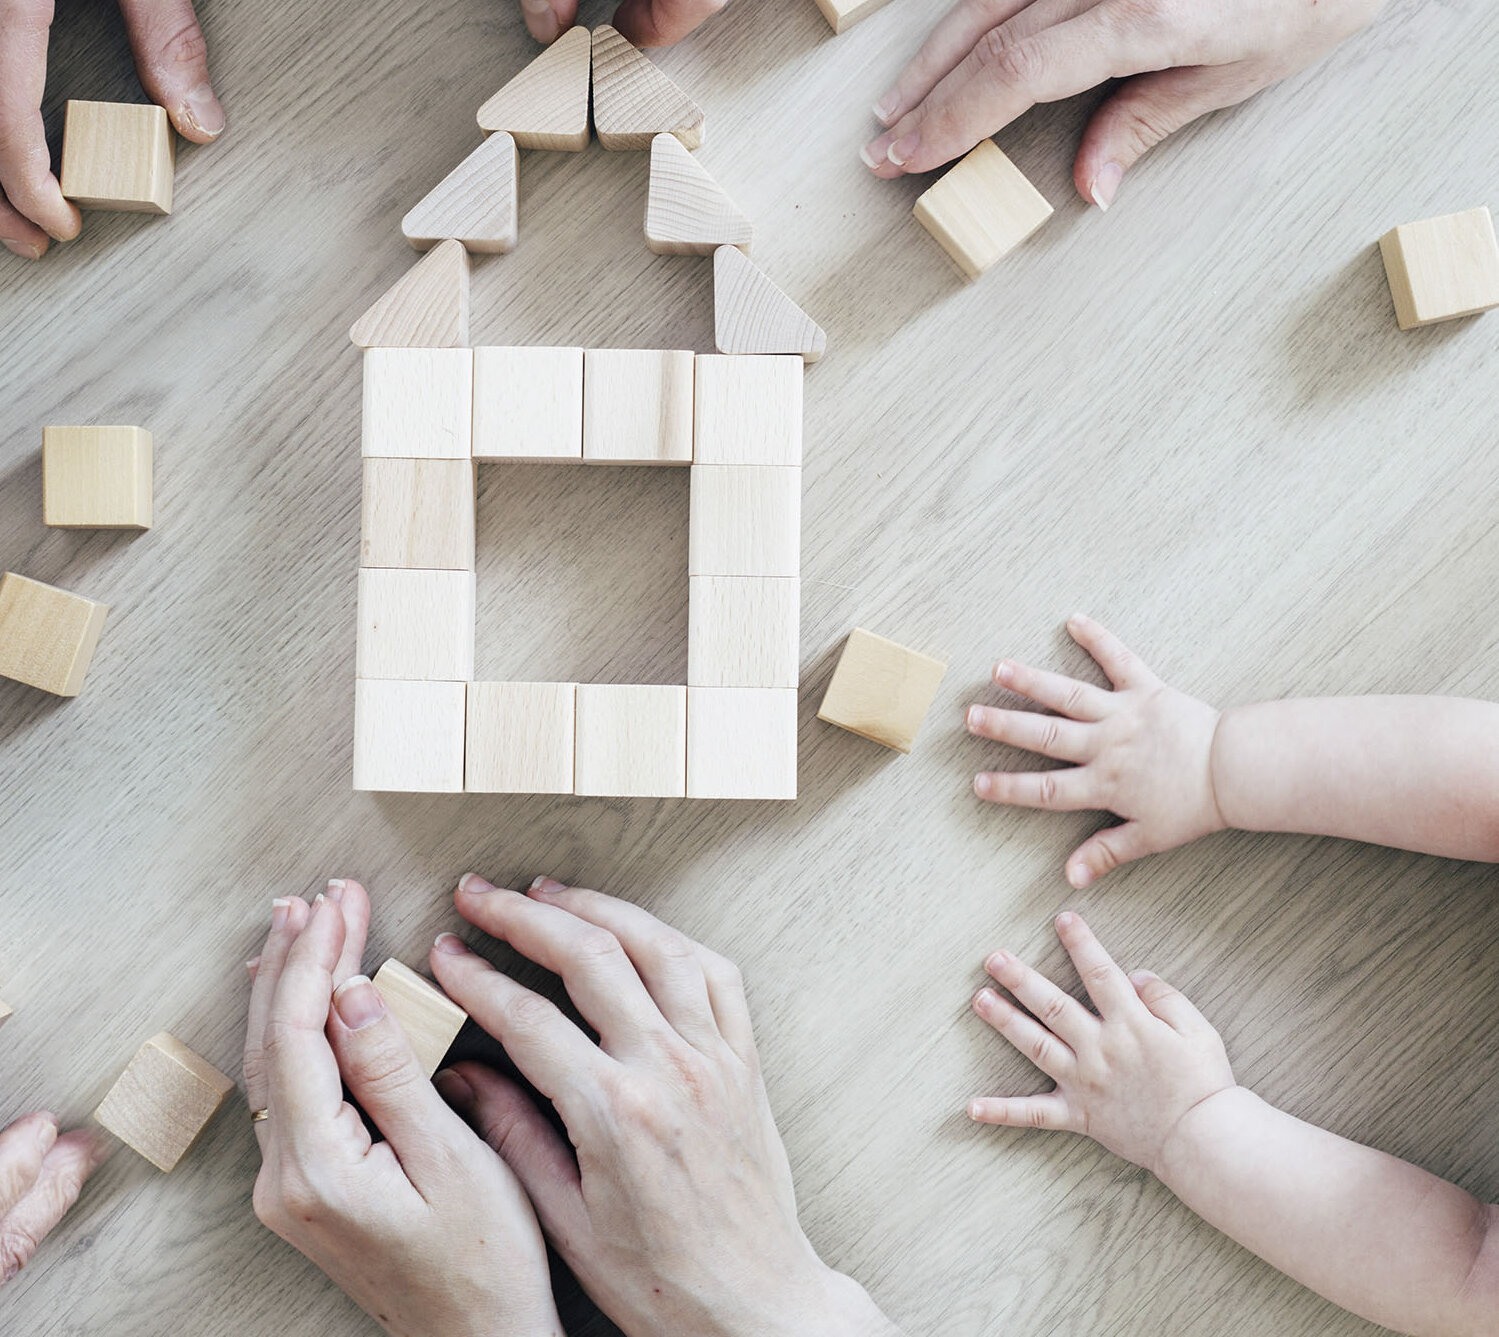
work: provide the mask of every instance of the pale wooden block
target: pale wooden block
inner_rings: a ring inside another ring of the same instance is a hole
[[[13,1015],[14,1009],[2,1000],[0,1000],[0,1025],[2,1025],[9,1017]]]
[[[582,796],[684,797],[686,782],[686,686],[579,684],[576,699],[575,792]]]
[[[721,246],[714,251],[714,300],[715,346],[723,354],[800,354],[807,363],[818,361],[826,349],[826,333],[737,247]]]
[[[993,141],[985,138],[916,200],[913,214],[970,279],[977,278],[1037,230],[1052,215],[1052,207]]]
[[[233,1088],[234,1082],[167,1032],[159,1033],[147,1041],[132,1059],[93,1114],[94,1120],[163,1171],[171,1171],[193,1144]]]
[[[629,349],[590,349],[585,352],[583,454],[585,462],[620,464],[688,464],[692,463],[694,356],[691,352]]]
[[[371,348],[364,353],[362,421],[362,454],[367,457],[472,459],[473,352],[466,348]]]
[[[359,570],[356,675],[362,678],[467,681],[473,677],[475,636],[475,574],[471,571],[376,568]]]
[[[153,519],[152,434],[135,426],[87,426],[83,427],[45,427],[43,433],[44,521],[48,526],[70,528],[111,528],[148,530]]]
[[[1404,330],[1478,313],[1499,306],[1499,246],[1489,208],[1479,208],[1399,226],[1386,233],[1379,242],[1400,328]]]
[[[801,474],[798,468],[724,465],[693,465],[689,511],[689,575],[799,577]]]
[[[405,1032],[424,1074],[429,1078],[435,1073],[468,1017],[466,1012],[449,998],[440,988],[398,960],[389,959],[380,967],[372,981],[389,1011]]]
[[[793,466],[802,464],[804,362],[799,357],[783,355],[755,355],[739,356],[704,354],[696,357],[694,401],[694,463]]]
[[[816,0],[817,5],[835,33],[840,34],[855,24],[883,7],[890,0]]]
[[[635,150],[649,148],[655,134],[672,133],[689,150],[701,146],[705,119],[701,108],[612,26],[605,24],[594,29],[592,37],[592,89],[594,125],[601,145],[608,150]]]
[[[476,466],[471,459],[412,459],[372,456],[363,460],[361,565],[367,567],[396,567],[472,571],[475,565],[475,526]]]
[[[82,686],[104,624],[108,606],[9,572],[0,577],[0,675],[60,696],[76,697]]]
[[[688,732],[687,797],[705,799],[758,799],[791,800],[797,797],[797,694],[796,689],[688,686]]]
[[[413,246],[423,251],[446,239],[457,239],[467,251],[477,253],[504,253],[513,250],[518,241],[518,152],[514,138],[501,130],[483,142],[402,218],[402,233]]]
[[[462,242],[450,237],[432,248],[354,322],[350,329],[350,340],[360,348],[393,347],[432,348],[463,347],[469,345],[470,277],[468,253]]]
[[[465,788],[467,792],[572,794],[574,773],[576,684],[566,683],[474,682],[469,684]]]
[[[466,690],[465,682],[360,679],[356,682],[353,772],[356,791],[424,792],[457,793],[463,790]]]
[[[592,34],[585,26],[574,26],[528,64],[478,109],[477,122],[485,133],[508,132],[521,148],[578,151],[588,146]]]
[[[903,753],[909,753],[947,667],[947,661],[936,659],[859,628],[851,631],[818,713],[818,718]]]
[[[690,576],[689,585],[688,686],[795,688],[799,680],[799,630],[800,580],[791,578],[722,576]]]
[[[747,252],[752,241],[753,225],[710,174],[673,134],[661,133],[652,139],[649,185],[644,230],[649,250],[662,254],[712,254],[718,245],[733,245]]]
[[[584,351],[577,347],[518,346],[514,347],[478,347],[474,351],[473,455],[478,460],[542,461],[582,460],[583,452]]]
[[[166,110],[156,105],[70,100],[66,105],[61,174],[61,193],[83,208],[170,215],[173,195],[174,141]]]

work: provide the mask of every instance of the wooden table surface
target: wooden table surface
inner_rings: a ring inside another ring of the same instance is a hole
[[[742,962],[809,1234],[914,1333],[1350,1334],[1368,1331],[1198,1222],[1145,1174],[1072,1137],[973,1127],[961,1112],[970,1094],[1037,1089],[1040,1079],[967,1011],[985,950],[1005,944],[1059,971],[1051,915],[1080,906],[1129,967],[1150,965],[1187,991],[1222,1029],[1241,1081],[1298,1114],[1417,1161],[1492,1200],[1499,1194],[1495,876],[1489,869],[1325,840],[1223,834],[1069,894],[1061,860],[1101,818],[996,811],[970,797],[971,772],[1024,758],[964,736],[961,718],[1000,653],[1084,671],[1060,624],[1077,607],[1106,620],[1179,686],[1224,705],[1269,695],[1377,691],[1497,694],[1499,315],[1399,333],[1374,240],[1392,224],[1499,200],[1499,20],[1489,0],[1401,0],[1320,68],[1178,136],[1132,172],[1107,217],[1074,198],[1069,162],[1092,97],[1038,109],[999,138],[1058,211],[1032,243],[970,286],[909,216],[922,181],[876,182],[857,161],[868,110],[938,13],[902,0],[837,39],[808,0],[739,4],[660,61],[708,110],[702,160],[757,222],[757,258],[829,331],[830,353],[807,374],[800,801],[793,805],[354,794],[350,788],[360,389],[348,323],[412,262],[400,215],[477,142],[474,108],[535,51],[507,0],[219,3],[204,18],[231,130],[218,148],[181,147],[172,218],[89,214],[83,237],[35,266],[0,260],[0,564],[113,605],[84,695],[70,704],[0,682],[0,994],[17,1007],[0,1044],[0,1120],[44,1103],[79,1121],[143,1038],[164,1027],[237,1074],[247,983],[275,895],[313,892],[329,874],[361,877],[377,899],[370,958],[421,962],[466,868],[505,881],[545,872],[630,897]],[[118,1154],[0,1304],[15,1334],[365,1334],[370,1322],[249,1211],[257,1147],[236,1097],[170,1177]],[[488,468],[481,483],[480,675],[680,682],[685,668],[686,472]],[[711,262],[650,255],[640,237],[647,158],[590,147],[584,154],[523,154],[520,249],[475,268],[474,341],[711,347]],[[146,535],[50,531],[41,526],[40,428],[75,420],[141,423],[157,438],[157,526]],[[914,756],[901,757],[814,720],[840,639],[856,623],[953,660]],[[88,4],[59,20],[48,92],[49,128],[67,97],[139,98],[112,7]],[[572,1303],[574,1332],[608,1331]]]

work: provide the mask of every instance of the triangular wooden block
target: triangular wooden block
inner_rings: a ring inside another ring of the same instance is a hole
[[[432,190],[402,220],[402,233],[418,249],[424,250],[448,238],[457,239],[469,252],[504,253],[515,248],[518,232],[518,153],[513,136],[501,130],[486,140]]]
[[[460,242],[450,239],[442,241],[420,260],[352,325],[349,338],[359,347],[466,347],[469,343],[469,255]]]
[[[601,145],[609,150],[635,150],[648,148],[656,133],[674,134],[687,149],[696,149],[702,142],[704,118],[702,110],[634,46],[609,25],[600,25],[592,33],[592,84],[594,125]]]
[[[660,254],[710,254],[720,245],[731,245],[747,251],[753,235],[750,222],[706,170],[672,134],[656,134],[651,145],[650,179],[644,230],[649,249]]]
[[[714,252],[715,345],[724,354],[800,354],[808,364],[817,361],[826,349],[826,334],[758,266],[734,246],[723,245]]]
[[[562,35],[483,104],[477,113],[478,126],[487,133],[504,131],[512,135],[519,146],[534,149],[581,151],[589,141],[589,104],[591,35],[587,27],[575,26]]]

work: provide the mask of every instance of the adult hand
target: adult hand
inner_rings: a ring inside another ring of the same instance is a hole
[[[269,1111],[255,1126],[264,1161],[253,1192],[259,1219],[318,1265],[383,1327],[403,1337],[561,1337],[541,1234],[526,1196],[505,1164],[441,1099],[418,1065],[409,1043],[371,982],[358,972],[369,915],[368,897],[359,883],[334,881],[310,910],[302,899],[276,900],[266,946],[254,965],[245,1059],[246,1088],[251,1109]],[[386,1140],[374,1144],[357,1108],[343,1099],[344,1083]]]
[[[1383,0],[1066,0],[962,0],[939,24],[893,88],[875,105],[875,115],[889,129],[860,150],[866,164],[880,177],[929,171],[967,151],[1035,105],[1075,95],[1110,80],[1122,80],[1090,119],[1075,161],[1073,180],[1083,198],[1107,209],[1126,170],[1166,136],[1209,111],[1229,106],[1313,63],[1372,19]]]
[[[668,46],[681,40],[722,9],[728,0],[622,0],[610,22],[628,40],[640,47]],[[520,0],[523,17],[529,32],[539,42],[549,44],[576,22],[578,0]]]
[[[57,176],[52,173],[41,113],[54,0],[0,0],[0,243],[17,255],[34,260],[44,253],[51,239],[68,240],[77,236],[82,222],[78,209],[63,197]],[[226,117],[209,83],[205,43],[190,0],[118,0],[141,83],[148,98],[165,108],[178,133],[197,143],[210,143],[223,132]]]
[[[0,1285],[15,1276],[76,1200],[86,1179],[108,1154],[105,1142],[92,1131],[78,1130],[60,1134],[56,1119],[48,1112],[37,1112],[16,1120],[0,1132]]]
[[[550,1002],[492,968],[451,933],[439,938],[430,956],[433,971],[448,993],[500,1042],[521,1073],[557,1108],[571,1147],[518,1086],[478,1063],[461,1063],[439,1083],[443,1093],[517,1172],[553,1244],[595,1302],[628,1334],[692,1333],[700,1337],[871,1334],[894,1332],[858,1284],[824,1266],[799,1226],[788,1160],[767,1102],[740,975],[733,965],[627,902],[539,877],[525,896],[468,874],[455,895],[458,911],[469,921],[560,976],[582,1017],[599,1034],[597,1043]]]

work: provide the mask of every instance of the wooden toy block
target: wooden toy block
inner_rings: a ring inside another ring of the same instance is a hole
[[[946,669],[947,661],[933,658],[857,627],[850,634],[818,713],[819,719],[903,753],[909,752]]]
[[[475,463],[461,459],[408,459],[373,456],[363,460],[361,565],[365,567],[391,567],[473,571],[475,564]]]
[[[1499,246],[1489,208],[1483,207],[1396,227],[1381,237],[1379,243],[1400,329],[1405,330],[1477,313],[1499,306]]]
[[[819,360],[826,348],[826,334],[752,261],[735,246],[721,246],[714,251],[715,346],[723,354],[800,354],[807,364]]]
[[[839,35],[855,24],[884,6],[889,0],[816,0],[817,5],[835,33]]]
[[[471,348],[370,348],[364,355],[362,422],[362,454],[367,457],[472,459],[473,357]]]
[[[163,1171],[171,1171],[194,1143],[234,1086],[233,1081],[167,1032],[162,1032],[149,1039],[132,1059],[93,1114],[94,1120]]]
[[[466,690],[465,682],[359,679],[356,683],[354,758],[354,789],[362,791],[431,792],[455,793],[463,790]]]
[[[648,248],[655,253],[711,255],[717,246],[727,244],[748,251],[752,238],[752,224],[708,172],[673,134],[661,133],[651,140],[650,176],[644,230]]]
[[[356,675],[361,678],[466,681],[473,677],[475,634],[475,574],[471,571],[382,568],[364,568],[359,571]]]
[[[575,792],[582,796],[684,797],[686,785],[686,686],[579,684],[576,699]]]
[[[581,348],[536,346],[482,347],[474,349],[473,455],[478,460],[544,461],[581,460],[583,456],[584,353]]]
[[[7,1004],[2,1000],[0,1000],[0,1025],[3,1025],[8,1018],[13,1015],[14,1009]]]
[[[692,687],[795,688],[799,680],[799,625],[800,581],[793,578],[722,576],[690,576],[689,581],[688,685]]]
[[[576,685],[568,683],[476,682],[469,683],[465,788],[467,792],[568,794],[573,793]]]
[[[803,382],[804,362],[798,357],[782,355],[756,355],[740,356],[705,354],[696,358],[694,405],[694,464],[802,465]]]
[[[1037,230],[1053,213],[1052,207],[993,141],[984,139],[915,201],[914,215],[970,279],[977,278]]]
[[[592,34],[592,88],[594,125],[601,145],[607,150],[636,150],[648,148],[657,133],[672,133],[689,150],[701,146],[705,118],[701,109],[658,68],[610,25],[599,25]]]
[[[797,693],[794,688],[688,687],[688,730],[687,797],[705,799],[795,799],[797,792]]]
[[[692,463],[694,356],[691,352],[629,349],[590,349],[585,352],[584,385],[583,454],[585,462],[617,464],[688,464]]]
[[[391,958],[380,967],[372,981],[392,1016],[397,1020],[409,1040],[424,1074],[429,1078],[435,1073],[468,1017],[466,1012],[449,998],[441,989],[399,961]]]
[[[518,153],[514,138],[501,130],[487,139],[402,218],[402,233],[418,250],[425,250],[448,238],[457,239],[468,251],[478,253],[503,253],[513,250],[518,240]]]
[[[451,238],[439,242],[355,321],[350,330],[350,340],[360,348],[395,347],[448,348],[469,345],[470,277],[468,253],[462,242]]]
[[[63,590],[7,572],[0,579],[0,675],[66,698],[79,695],[109,608]]]
[[[794,578],[800,575],[800,469],[780,467],[722,465],[693,465],[689,509],[689,576],[752,576]]]
[[[478,109],[477,120],[484,133],[508,132],[521,148],[578,151],[586,148],[589,138],[589,104],[592,38],[588,28],[576,25],[535,58]]]
[[[171,213],[173,193],[174,142],[166,111],[157,105],[69,100],[66,105],[61,177],[62,194],[84,208],[167,215]]]
[[[141,428],[123,426],[92,426],[84,427],[45,427],[43,433],[44,521],[48,526],[70,528],[112,528],[146,530],[152,525],[152,436]]]

